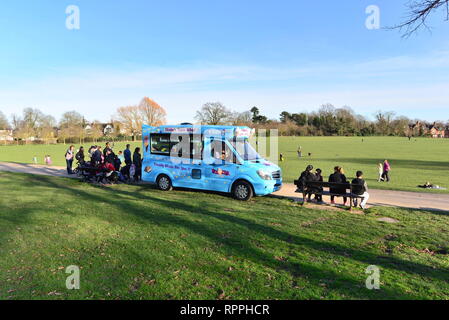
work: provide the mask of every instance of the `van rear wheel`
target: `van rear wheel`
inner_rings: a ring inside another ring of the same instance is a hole
[[[166,175],[160,175],[157,179],[157,186],[160,190],[164,191],[168,191],[172,190],[172,183],[170,178]]]
[[[242,201],[246,201],[250,200],[253,196],[253,190],[251,186],[248,182],[244,181],[239,181],[234,184],[232,193],[235,199]]]

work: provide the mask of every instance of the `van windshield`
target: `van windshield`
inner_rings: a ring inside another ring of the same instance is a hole
[[[248,139],[231,139],[233,140],[229,140],[229,141],[234,148],[244,161],[253,161],[262,159],[262,158],[252,146],[249,142]]]

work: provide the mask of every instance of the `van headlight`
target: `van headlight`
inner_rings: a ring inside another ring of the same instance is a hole
[[[260,177],[264,180],[272,180],[272,178],[271,173],[263,170],[258,170],[257,172]]]

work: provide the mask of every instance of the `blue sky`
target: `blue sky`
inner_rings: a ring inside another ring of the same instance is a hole
[[[144,96],[149,96],[167,109],[169,122],[192,121],[195,112],[206,101],[220,101],[233,110],[244,111],[255,105],[266,115],[275,119],[283,109],[292,112],[311,111],[326,103],[351,106],[355,111],[369,117],[378,109],[391,110],[409,117],[431,120],[449,120],[449,24],[439,13],[428,20],[433,32],[425,31],[404,40],[398,31],[367,29],[365,7],[376,4],[380,9],[381,27],[387,27],[402,21],[406,14],[405,0],[390,1],[386,0],[309,1],[293,0],[265,1],[261,0],[193,1],[104,1],[18,0],[0,5],[0,95],[0,110],[8,116],[27,107],[35,107],[58,118],[66,110],[77,110],[90,119],[108,120],[119,106],[135,104]],[[67,30],[65,8],[73,4],[80,8],[80,30]]]

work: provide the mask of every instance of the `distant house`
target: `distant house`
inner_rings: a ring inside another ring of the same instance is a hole
[[[113,123],[90,123],[86,125],[84,129],[87,132],[91,132],[94,126],[99,126],[104,136],[108,136],[114,134],[116,130]],[[119,130],[121,134],[123,134],[123,130]]]
[[[423,136],[427,134],[428,132],[428,127],[425,122],[417,121],[414,123],[409,125],[409,135],[414,136]]]
[[[7,129],[5,130],[0,130],[0,141],[5,142],[15,141],[14,140],[13,133],[13,130],[11,129]]]
[[[429,131],[428,129],[429,135],[433,138],[442,138],[449,137],[449,136],[446,136],[446,132],[447,128],[437,126],[434,122],[434,124],[429,126]]]

